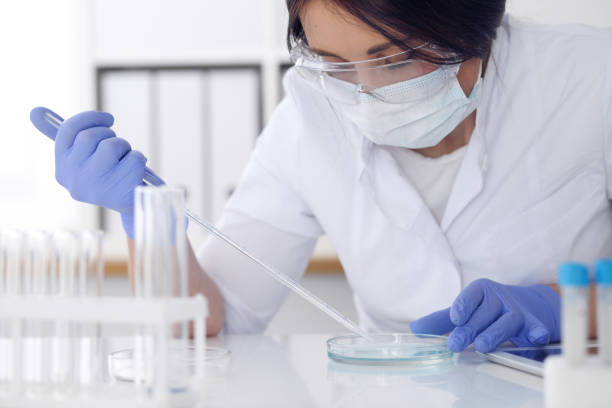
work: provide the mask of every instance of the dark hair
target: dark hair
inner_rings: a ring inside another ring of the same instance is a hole
[[[443,50],[455,54],[450,57],[439,59],[415,51],[415,56],[436,63],[448,64],[462,62],[472,58],[485,58],[488,54],[497,29],[501,23],[505,10],[506,0],[326,0],[330,5],[338,7],[364,22],[387,38],[393,43],[403,49],[410,49],[405,42],[407,39],[424,41],[436,46]],[[289,16],[289,22],[287,36],[287,44],[290,49],[298,40],[307,41],[299,15],[309,0],[286,0]]]

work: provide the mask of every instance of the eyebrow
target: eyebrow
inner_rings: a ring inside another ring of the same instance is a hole
[[[371,55],[389,49],[393,44],[390,42],[388,42],[383,44],[377,45],[370,48],[366,51],[368,55]],[[310,48],[312,51],[321,56],[325,56],[337,58],[343,61],[349,61],[333,53],[323,50],[315,48]]]
[[[386,43],[375,46],[372,47],[367,50],[367,54],[371,55],[385,50],[389,48],[393,45],[390,41]]]
[[[347,61],[347,62],[349,61],[333,53],[323,50],[315,48],[310,48],[310,50],[317,54],[321,56],[325,56],[337,58],[343,61]]]

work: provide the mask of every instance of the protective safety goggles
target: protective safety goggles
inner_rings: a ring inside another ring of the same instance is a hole
[[[459,68],[458,64],[447,65],[437,64],[413,57],[417,50],[432,56],[432,59],[446,60],[453,55],[438,50],[426,43],[420,45],[414,48],[391,55],[378,58],[353,62],[335,62],[327,61],[321,56],[313,52],[302,42],[299,42],[290,50],[290,56],[296,70],[303,79],[330,98],[343,103],[352,104],[362,103],[370,97],[383,102],[399,104],[424,99],[444,86],[452,76],[456,75]],[[409,85],[410,91],[401,88],[401,83]]]

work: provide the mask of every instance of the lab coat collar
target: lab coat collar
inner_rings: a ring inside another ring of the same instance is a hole
[[[484,186],[485,175],[489,168],[488,133],[489,135],[488,125],[484,119],[490,116],[488,110],[491,103],[490,101],[497,75],[498,68],[495,61],[500,59],[498,40],[493,43],[492,54],[497,56],[492,57],[482,80],[482,87],[481,100],[477,109],[475,127],[470,138],[465,156],[452,188],[440,226],[442,230],[446,233],[454,221],[474,198],[481,192]]]
[[[440,224],[441,229],[446,232],[454,221],[474,198],[482,191],[484,184],[484,175],[488,168],[488,153],[481,133],[476,126],[472,135],[463,161],[455,180],[447,202],[446,208]]]
[[[399,167],[388,151],[379,147],[363,136],[361,147],[359,175],[359,183],[370,192],[374,201],[382,212],[395,224],[404,229],[410,229],[418,215],[423,211],[428,211],[421,197],[409,181],[402,175]]]
[[[410,229],[419,215],[426,213],[435,223],[435,220],[429,211],[418,192],[406,177],[402,175],[399,167],[387,150],[381,148],[366,138],[362,137],[358,172],[360,184],[370,191],[375,202],[384,214],[395,224],[405,229]],[[440,227],[445,233],[452,223],[463,210],[482,190],[484,183],[484,175],[488,167],[488,154],[485,141],[483,137],[477,115],[476,125],[468,146],[465,157],[455,180]]]

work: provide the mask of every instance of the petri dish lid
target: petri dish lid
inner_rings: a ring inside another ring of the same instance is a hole
[[[411,364],[417,365],[438,364],[448,361],[454,355],[447,347],[447,337],[443,336],[407,333],[380,333],[371,335],[375,341],[371,342],[358,335],[345,335],[332,338],[327,341],[327,350],[329,358],[339,362],[357,364],[388,364],[395,365],[400,364],[404,365]]]

